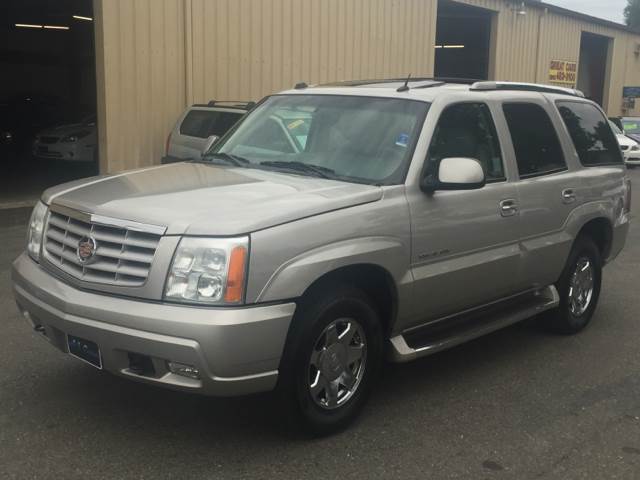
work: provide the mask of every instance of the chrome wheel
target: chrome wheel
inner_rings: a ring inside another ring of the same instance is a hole
[[[363,328],[358,322],[350,318],[342,318],[334,321],[327,326],[317,339],[310,357],[308,370],[309,380],[309,391],[314,402],[323,409],[335,409],[349,400],[357,390],[364,375],[367,351],[366,338]]]
[[[569,308],[572,314],[577,317],[582,315],[590,306],[594,290],[594,270],[593,265],[590,259],[586,257],[581,257],[577,262],[576,267],[569,280],[569,285],[568,298]]]

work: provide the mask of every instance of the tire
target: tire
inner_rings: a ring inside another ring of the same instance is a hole
[[[564,269],[559,279],[555,285],[560,296],[560,304],[558,308],[547,313],[543,318],[543,324],[549,331],[566,335],[575,334],[584,329],[589,323],[597,306],[601,288],[602,272],[602,261],[600,251],[592,239],[586,236],[579,236],[573,246]],[[591,281],[587,273],[591,273]]]
[[[326,435],[341,430],[351,423],[361,411],[369,396],[381,364],[383,348],[382,330],[379,315],[372,302],[361,290],[349,285],[337,285],[326,289],[318,288],[299,303],[288,337],[281,363],[277,390],[283,407],[294,428],[303,427],[305,431],[314,435]],[[356,359],[359,352],[360,360]]]

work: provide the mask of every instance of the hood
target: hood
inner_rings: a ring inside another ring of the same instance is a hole
[[[630,147],[637,144],[638,143],[634,140],[625,135],[620,134],[616,134],[616,139],[617,137],[618,143],[622,146],[626,146]]]
[[[635,133],[625,133],[625,136],[637,142],[640,142],[640,134]]]
[[[313,215],[379,200],[383,190],[379,187],[262,170],[219,166],[202,163],[176,163],[108,176],[90,178],[61,185],[47,190],[42,197],[45,203],[64,206],[76,210],[126,220],[168,227],[166,234],[217,235],[234,235],[248,233]]]

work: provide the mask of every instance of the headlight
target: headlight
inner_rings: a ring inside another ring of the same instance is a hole
[[[165,299],[189,303],[220,304],[236,304],[243,302],[244,292],[245,274],[248,260],[248,237],[232,238],[219,238],[183,237],[177,248],[167,280],[165,291]]]
[[[46,205],[39,201],[34,208],[30,219],[27,238],[27,251],[33,260],[39,261],[41,247],[45,220],[47,209]]]
[[[77,141],[78,140],[87,136],[92,132],[89,131],[80,131],[66,136],[61,139],[61,142],[68,143],[72,143]]]
[[[637,145],[632,145],[630,149],[632,151],[639,151],[640,149],[640,145],[639,145],[635,144]]]

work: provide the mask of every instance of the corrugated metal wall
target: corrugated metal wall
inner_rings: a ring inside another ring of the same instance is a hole
[[[433,71],[437,0],[93,0],[95,12],[101,171],[116,171],[160,162],[167,133],[186,105],[209,100],[257,100],[265,95],[291,86],[299,81],[314,83],[360,78],[431,75]],[[492,54],[493,78],[507,80],[547,83],[550,60],[578,60],[581,31],[588,31],[613,38],[614,47],[605,109],[612,115],[621,113],[622,86],[640,84],[640,61],[634,52],[640,36],[529,6],[526,15],[516,15],[513,2],[502,0],[457,0],[465,3],[494,11],[495,50]]]
[[[159,163],[163,150],[165,137],[185,105],[185,21],[183,0],[94,0],[94,14],[96,37],[97,94],[101,172],[111,172]]]
[[[623,85],[640,85],[640,60],[633,52],[636,44],[640,42],[640,36],[616,29],[548,11],[531,5],[526,6],[526,15],[518,15],[519,5],[501,0],[456,0],[460,2],[494,11],[497,16],[496,24],[498,40],[495,55],[495,67],[494,78],[504,80],[548,83],[549,64],[553,60],[579,61],[581,33],[585,31],[613,39],[613,53],[609,78],[609,87],[605,93],[605,109],[611,115],[617,115],[621,113]]]
[[[412,74],[416,76],[430,74],[433,68],[436,8],[436,1],[426,0],[186,0],[190,11],[192,62],[190,73],[193,87],[189,100],[200,101],[211,99],[258,99],[272,92],[290,87],[299,81],[314,83],[357,78],[376,78]]]

